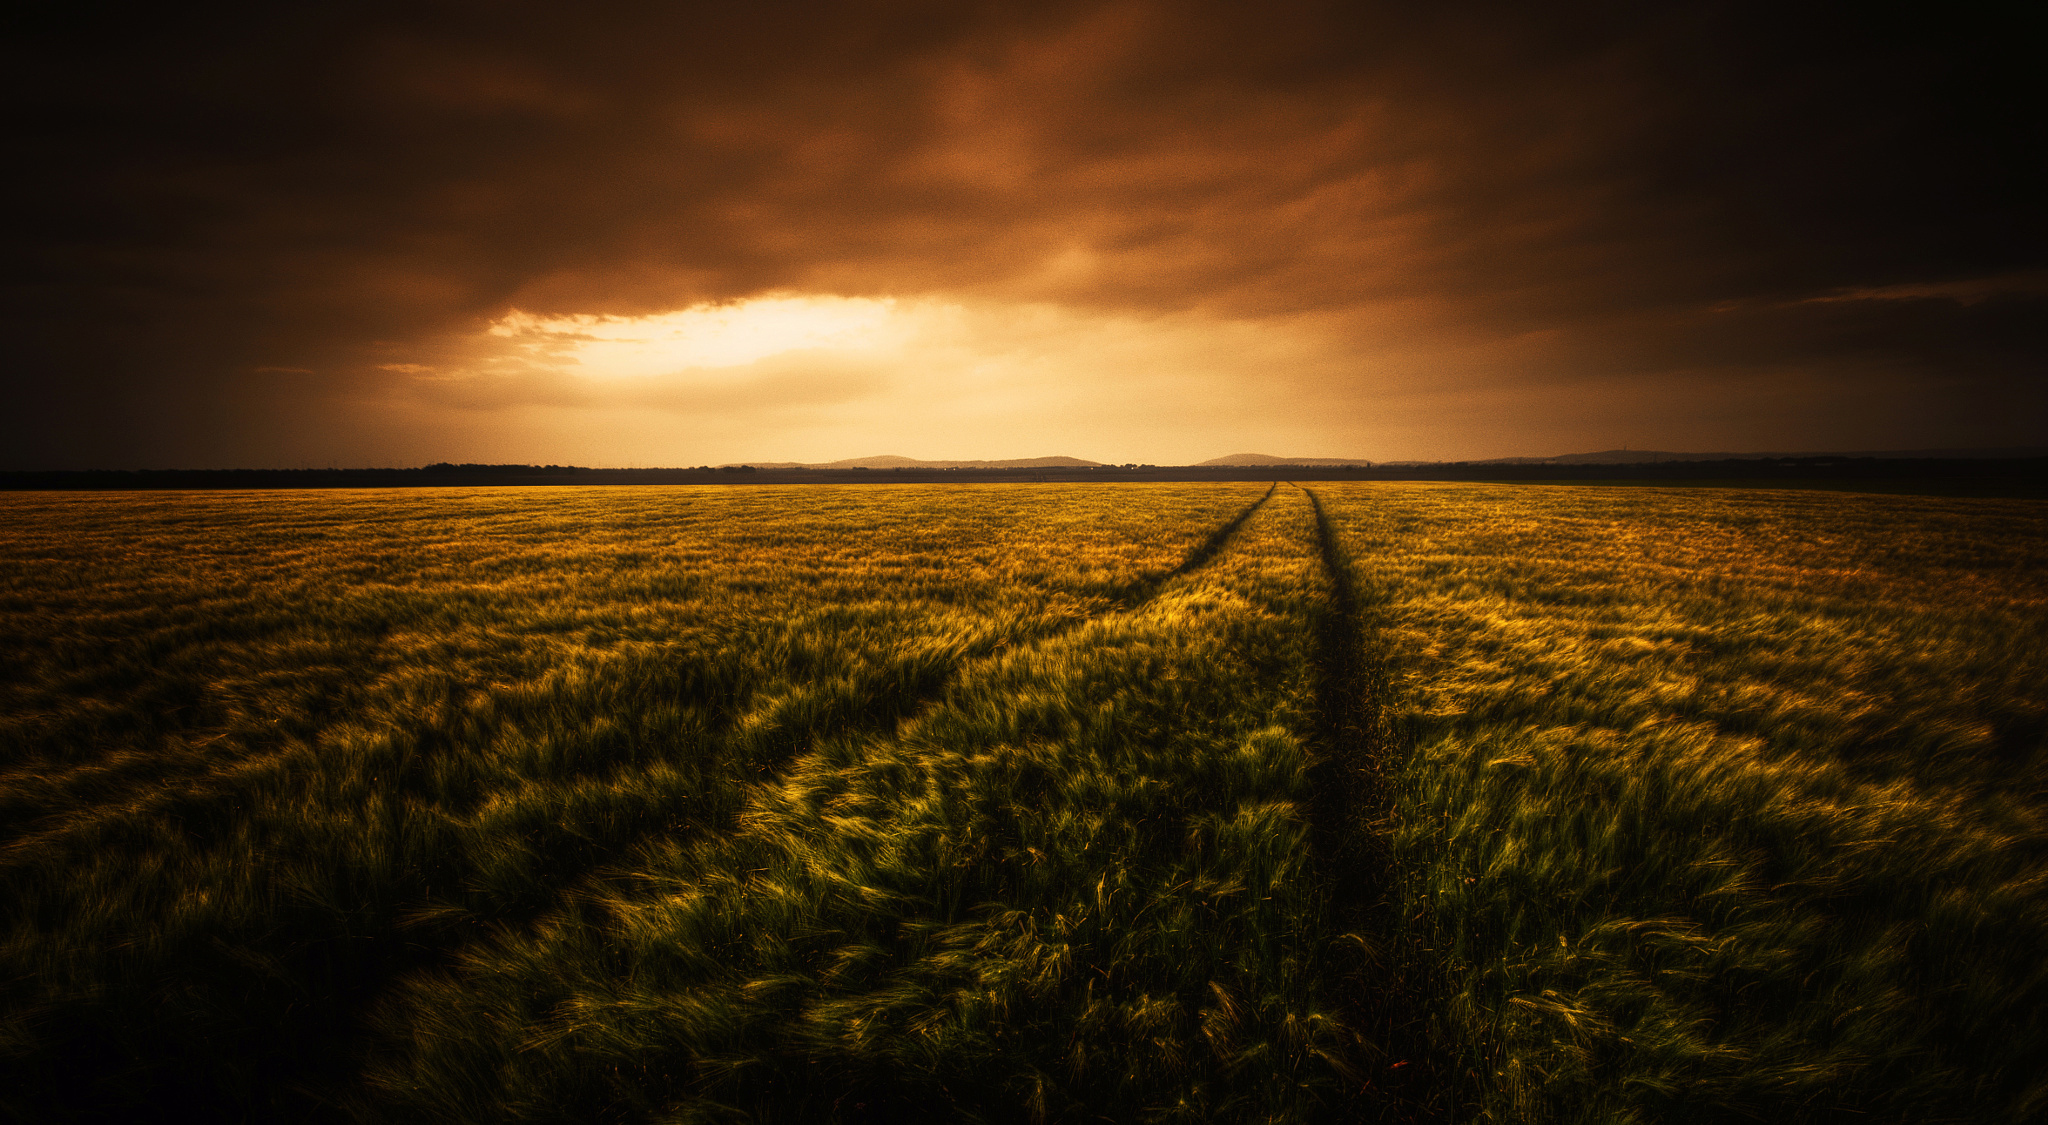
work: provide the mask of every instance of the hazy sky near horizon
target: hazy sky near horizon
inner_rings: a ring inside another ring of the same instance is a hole
[[[403,466],[441,460],[655,466],[896,454],[925,458],[1078,457],[1175,465],[1235,452],[1393,459],[1555,454],[1618,447],[1722,451],[2048,444],[2048,263],[2036,70],[2048,38],[2040,12],[1985,4],[1441,4],[1112,2],[221,4],[148,13],[51,6],[6,34],[11,181],[0,468]]]

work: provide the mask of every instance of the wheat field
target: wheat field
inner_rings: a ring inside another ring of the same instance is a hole
[[[26,1121],[168,1116],[349,1121],[1076,1120],[1411,1121],[2032,1120],[2048,1112],[2047,957],[2048,510],[2036,503],[1764,491],[1287,483],[592,488],[0,496],[0,1106]]]

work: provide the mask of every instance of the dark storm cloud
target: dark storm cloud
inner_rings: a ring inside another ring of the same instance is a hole
[[[5,55],[16,159],[6,300],[12,349],[7,460],[17,465],[238,463],[338,419],[329,404],[438,392],[411,370],[511,307],[539,313],[651,313],[774,290],[1044,303],[1141,316],[1198,310],[1221,318],[1337,315],[1365,351],[1443,340],[1549,340],[1512,361],[1418,369],[1409,382],[1663,382],[1769,369],[1839,380],[1860,368],[1969,396],[1962,414],[2038,425],[2042,290],[2004,280],[2043,269],[2038,126],[2022,97],[2041,25],[1981,8],[1719,5],[1422,6],[1082,4],[275,5],[158,12],[142,23],[58,7],[17,29]],[[568,403],[594,393],[548,376],[518,395]],[[786,376],[824,399],[867,382]],[[671,387],[672,402],[713,410],[718,402]]]

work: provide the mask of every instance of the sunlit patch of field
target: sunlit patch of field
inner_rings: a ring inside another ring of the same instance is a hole
[[[1434,973],[1438,1042],[1464,1076],[1465,1111],[1490,1120],[1632,1121],[1872,1119],[2030,1121],[2048,1112],[2048,620],[2048,513],[2035,504],[1775,492],[1552,489],[1422,485],[1324,489],[1357,571],[1377,596],[1371,628],[1396,670],[1388,707],[1413,743],[1395,784],[1416,971]]]

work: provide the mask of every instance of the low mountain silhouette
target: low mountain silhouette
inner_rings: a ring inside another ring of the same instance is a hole
[[[838,470],[864,468],[871,469],[939,469],[1054,468],[1095,467],[1103,463],[1062,456],[1000,460],[922,460],[894,455],[879,455],[821,463],[777,462],[744,462],[758,469],[805,469]]]
[[[1906,459],[2003,459],[2048,456],[2048,447],[2011,447],[1890,450],[1761,452],[1687,452],[1624,449],[1540,457],[1505,457],[1472,462],[1479,464],[1631,464],[1662,462],[1799,459],[1808,458],[1863,458],[1893,460]]]
[[[1374,462],[1361,458],[1299,457],[1290,458],[1254,453],[1239,453],[1200,462],[1194,467],[1241,467],[1291,465],[1308,466],[1367,466]]]
[[[1520,456],[1469,460],[1460,463],[1479,465],[1574,465],[1828,458],[1865,458],[1887,460],[1940,459],[2010,459],[2048,456],[2048,447],[1987,448],[1839,451],[1759,452],[1688,452],[1622,449],[1546,456]],[[1256,453],[1240,453],[1199,462],[1196,467],[1347,466],[1401,467],[1446,464],[1440,460],[1400,460],[1378,461],[1363,458],[1281,457]]]

